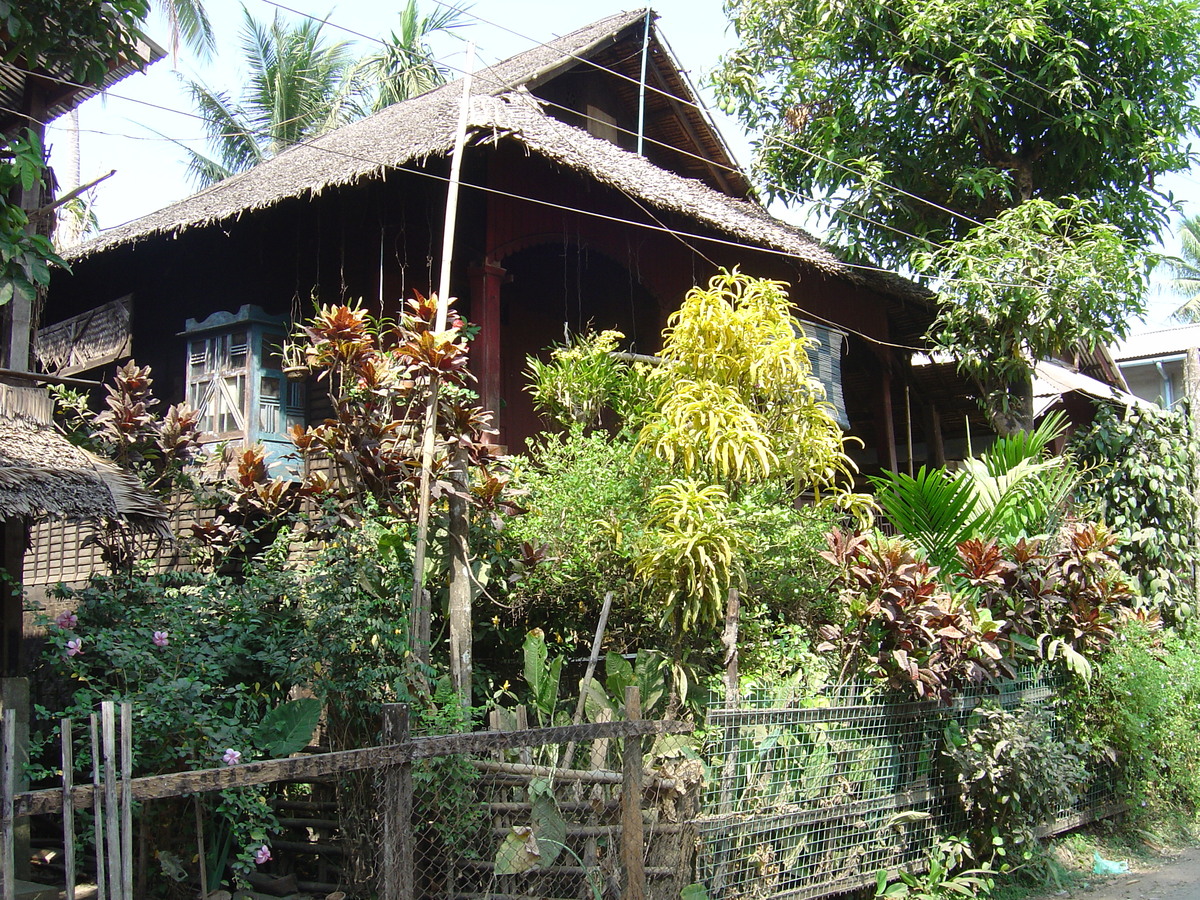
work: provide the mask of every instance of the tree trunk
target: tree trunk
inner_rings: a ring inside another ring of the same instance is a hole
[[[992,426],[1000,437],[1007,437],[1020,432],[1033,431],[1033,388],[1032,373],[1008,382],[992,394],[987,401],[988,411]]]

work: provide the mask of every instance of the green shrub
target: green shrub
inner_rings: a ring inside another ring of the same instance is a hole
[[[611,589],[617,597],[610,623],[613,636],[637,632],[657,619],[642,608],[632,581],[632,561],[642,532],[648,490],[657,480],[657,465],[632,453],[632,441],[624,435],[612,436],[602,430],[586,433],[578,426],[563,434],[545,434],[535,442],[526,461],[517,467],[517,484],[527,492],[521,500],[527,514],[514,518],[506,530],[507,539],[515,548],[524,545],[541,559],[521,574],[508,593],[514,650],[530,628],[541,627],[549,636],[557,635],[570,647],[587,641],[594,627],[602,597]]]
[[[1090,748],[1082,742],[1055,734],[1053,717],[1049,710],[1030,705],[1012,711],[984,705],[971,713],[964,729],[953,721],[948,729],[945,752],[960,789],[959,800],[967,815],[977,859],[993,859],[1001,869],[1021,864],[1032,857],[1035,843],[1034,828],[1054,820],[1057,813],[1073,803],[1085,782]]]
[[[60,697],[42,696],[35,713],[46,725],[33,742],[32,754],[35,761],[44,746],[48,769],[34,766],[33,777],[52,773],[60,716],[84,723],[103,700],[127,701],[132,705],[134,775],[144,775],[213,767],[279,755],[277,727],[295,706],[289,699],[290,688],[301,681],[305,639],[296,608],[281,584],[288,574],[265,569],[239,583],[222,576],[181,573],[143,577],[122,575],[95,579],[80,589],[59,588],[58,595],[72,611],[49,623],[42,665],[57,675]],[[261,789],[223,790],[213,807],[211,873],[223,869],[226,857],[240,875],[254,868],[254,854],[274,827],[274,816]],[[77,780],[90,778],[91,753],[85,726],[75,725]],[[150,829],[166,850],[176,834],[164,825]],[[148,808],[147,815],[163,815],[163,805]],[[301,740],[306,743],[316,723],[313,718]]]
[[[1200,652],[1194,647],[1195,633],[1181,634],[1169,629],[1151,630],[1136,621],[1122,627],[1117,638],[1099,660],[1089,689],[1078,685],[1073,703],[1075,719],[1083,733],[1116,763],[1122,789],[1137,811],[1161,812],[1173,807],[1192,814],[1200,810],[1200,756],[1194,746],[1200,730]]]

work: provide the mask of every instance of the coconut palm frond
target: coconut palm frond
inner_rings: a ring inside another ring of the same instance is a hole
[[[421,15],[416,0],[408,0],[400,15],[399,28],[390,34],[379,51],[364,58],[362,66],[367,77],[377,85],[373,106],[376,111],[392,104],[409,99],[447,82],[450,74],[448,69],[435,61],[428,43],[428,38],[435,33],[450,30],[468,24],[462,19],[466,8],[443,7],[432,13]]]
[[[194,180],[201,186],[206,186],[238,172],[245,171],[265,159],[262,136],[251,126],[244,108],[234,103],[227,93],[212,90],[198,82],[188,81],[187,85],[196,109],[203,118],[209,143],[213,150],[210,161],[215,166],[195,165],[197,158],[209,158],[188,148],[192,161],[188,168]]]
[[[1183,302],[1172,312],[1172,319],[1183,322],[1200,322],[1200,215],[1183,219],[1178,232],[1181,246],[1179,257],[1165,257],[1159,265],[1172,277],[1166,284],[1171,293],[1183,298]]]

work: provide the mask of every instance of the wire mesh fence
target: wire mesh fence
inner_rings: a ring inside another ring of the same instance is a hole
[[[170,833],[194,847],[198,868],[186,862],[193,853],[169,848],[180,881],[206,892],[227,878],[226,862],[207,868],[203,862],[222,841],[204,825],[201,798],[219,790],[269,796],[282,832],[261,848],[253,870],[242,875],[257,889],[270,893],[344,893],[395,900],[492,897],[587,898],[622,896],[631,900],[676,898],[690,876],[703,769],[693,753],[684,753],[693,729],[685,723],[641,719],[634,693],[627,697],[625,719],[587,724],[517,730],[412,736],[405,707],[387,707],[382,745],[242,763],[219,768],[119,779],[112,791],[64,779],[62,787],[15,793],[9,778],[0,781],[0,890],[8,889],[14,858],[11,823],[26,816],[62,816],[64,846],[75,847],[76,829],[69,826],[71,812],[112,808],[109,794],[114,792],[123,811],[137,804],[142,817],[169,804],[177,819]],[[123,877],[105,893],[109,900],[125,900],[133,895],[132,861],[146,856],[146,830],[125,824],[109,829],[111,858],[122,860]],[[90,853],[84,836],[79,874],[95,877],[105,852]],[[13,740],[3,739],[0,771],[13,771]],[[189,834],[187,818],[179,816],[180,804],[195,806],[196,831]]]
[[[662,734],[644,737],[604,737],[499,750],[472,758],[453,756],[418,761],[413,768],[413,814],[414,896],[469,899],[488,897],[591,898],[634,896],[673,900],[690,879],[703,770],[699,762],[681,754],[691,735]]]
[[[967,723],[973,709],[985,700],[1013,709],[1023,704],[1056,711],[1058,680],[1033,677],[964,696],[948,707],[882,696],[867,684],[842,685],[808,697],[751,696],[735,708],[713,708],[707,716],[703,747],[686,723],[643,720],[634,712],[621,720],[555,728],[528,728],[523,721],[493,722],[493,731],[412,737],[402,707],[389,708],[401,719],[385,721],[381,746],[257,762],[218,769],[127,779],[119,795],[139,803],[144,817],[155,803],[198,805],[206,792],[241,788],[270,795],[282,832],[271,839],[270,859],[253,872],[254,887],[269,891],[282,886],[316,895],[337,890],[394,900],[538,897],[568,900],[674,900],[689,883],[700,882],[713,900],[817,897],[872,884],[880,869],[921,868],[937,836],[961,833],[967,823],[942,759],[947,725]],[[105,792],[65,781],[63,788],[0,795],[0,824],[21,816],[93,810]],[[1074,809],[1064,810],[1044,830],[1056,831],[1117,810],[1110,774],[1096,773]],[[125,859],[135,858],[139,830],[116,829]],[[197,813],[191,844],[211,847]],[[183,855],[178,877],[191,878]]]
[[[807,699],[756,696],[743,701],[737,709],[717,708],[708,713],[706,755],[712,775],[697,823],[700,847],[696,874],[714,900],[817,897],[872,884],[881,869],[920,868],[937,836],[960,833],[966,822],[939,760],[946,728],[953,719],[964,726],[972,710],[987,698],[1010,710],[1027,703],[1054,710],[1058,678],[1031,676],[996,689],[969,691],[949,706],[907,701],[880,694],[864,682],[835,686]],[[1045,830],[1059,830],[1117,809],[1110,782],[1101,772],[1082,795],[1077,809],[1065,810]]]

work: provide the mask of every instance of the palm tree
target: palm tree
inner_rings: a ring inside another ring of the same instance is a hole
[[[356,117],[362,86],[353,74],[356,64],[348,42],[327,43],[322,32],[326,22],[306,20],[290,25],[276,14],[269,26],[259,22],[243,6],[242,51],[248,74],[240,102],[195,80],[187,83],[198,112],[203,116],[213,155],[207,156],[191,150],[190,173],[202,187],[248,169],[292,145],[338,127]]]
[[[216,51],[215,36],[204,6],[203,0],[155,0],[155,5],[159,7],[169,23],[172,48],[173,53],[177,54],[180,42],[203,59],[210,58]]]
[[[378,51],[363,58],[359,64],[361,76],[374,90],[370,110],[374,112],[401,101],[409,99],[443,84],[449,80],[449,70],[434,59],[428,41],[430,35],[463,26],[463,8],[441,7],[434,13],[420,15],[416,0],[408,0],[400,15],[399,29],[391,33]]]
[[[393,33],[378,53],[355,60],[349,42],[328,43],[323,36],[324,21],[303,20],[300,24],[285,23],[277,12],[269,27],[255,20],[243,6],[242,51],[249,76],[240,100],[193,80],[187,83],[198,112],[203,117],[212,152],[209,156],[189,149],[189,174],[202,187],[246,170],[290,147],[447,81],[447,71],[431,59],[426,39],[431,33],[459,26],[460,9],[446,9],[430,15],[419,16],[416,0],[407,0],[398,31]]]
[[[1167,285],[1171,292],[1184,299],[1172,314],[1173,319],[1183,322],[1200,322],[1200,216],[1192,216],[1184,219],[1181,225],[1179,234],[1181,242],[1180,256],[1164,260],[1163,265],[1172,276]]]

